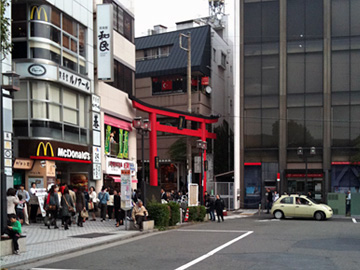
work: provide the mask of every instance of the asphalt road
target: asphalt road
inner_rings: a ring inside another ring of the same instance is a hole
[[[360,269],[360,223],[354,223],[349,219],[335,219],[324,221],[287,219],[279,221],[264,217],[255,217],[227,220],[223,223],[210,222],[187,226],[177,230],[173,230],[151,234],[118,243],[111,244],[61,257],[51,262],[41,262],[15,269],[174,269],[256,269],[260,270],[299,269],[329,270],[342,269]]]

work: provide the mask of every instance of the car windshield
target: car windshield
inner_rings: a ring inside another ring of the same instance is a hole
[[[313,204],[318,204],[316,201],[311,198],[307,197],[307,200],[311,201]]]

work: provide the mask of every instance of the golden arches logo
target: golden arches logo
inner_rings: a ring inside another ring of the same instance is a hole
[[[45,8],[42,6],[33,6],[31,10],[30,17],[31,20],[34,20],[34,16],[35,10],[37,15],[37,20],[41,20],[41,14],[42,10],[44,14],[44,19],[47,23],[48,22],[48,18]]]
[[[37,148],[37,156],[39,156],[41,147],[42,147],[44,154],[44,156],[47,156],[47,150],[48,146],[51,152],[51,157],[54,157],[54,154],[53,149],[50,143],[48,141],[45,146],[44,142],[40,142]]]

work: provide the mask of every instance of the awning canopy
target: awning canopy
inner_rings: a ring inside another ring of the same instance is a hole
[[[132,123],[118,119],[116,118],[105,114],[104,117],[104,123],[111,126],[119,128],[124,130],[131,131],[132,131]]]

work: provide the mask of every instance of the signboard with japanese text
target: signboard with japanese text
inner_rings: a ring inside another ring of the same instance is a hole
[[[132,208],[131,197],[131,179],[130,170],[121,170],[121,208],[125,210],[129,210]]]
[[[93,146],[93,163],[101,163],[101,148],[99,147]]]
[[[92,112],[92,129],[95,130],[100,131],[100,114],[95,112]]]
[[[128,170],[131,172],[131,176],[136,176],[136,169],[137,171],[136,164],[132,161],[108,157],[106,157],[106,164],[105,171],[106,169],[106,174],[115,175],[120,175],[122,170]]]
[[[91,84],[90,80],[84,78],[77,75],[73,73],[63,69],[59,67],[58,78],[59,82],[66,85],[76,88],[79,90],[81,90],[90,93],[90,90]]]
[[[76,89],[82,91],[89,93],[91,92],[91,81],[88,79],[78,75],[70,71],[64,69],[55,65],[39,63],[29,62],[31,63],[16,63],[16,71],[20,76],[21,79],[27,78],[46,79],[53,81],[57,81],[62,84]]]
[[[101,164],[93,164],[93,180],[101,180]]]
[[[13,166],[14,169],[19,169],[30,170],[32,168],[34,161],[34,160],[22,158],[16,158]]]
[[[97,76],[99,80],[108,81],[113,81],[114,76],[113,55],[113,6],[110,4],[102,4],[97,6],[97,32],[96,36],[97,42],[97,65],[98,63],[97,72]]]
[[[100,112],[100,108],[101,102],[100,96],[94,95],[93,93],[92,98],[92,111],[97,112],[101,113]]]

